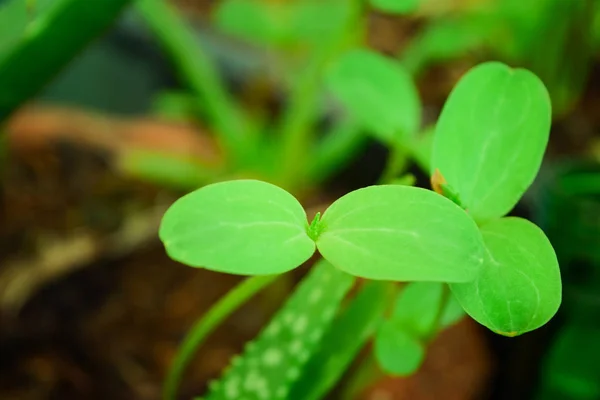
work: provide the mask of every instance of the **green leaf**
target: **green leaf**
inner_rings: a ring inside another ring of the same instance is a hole
[[[424,359],[426,354],[426,349],[423,343],[422,343],[412,335],[396,325],[391,321],[386,321],[380,328],[375,336],[374,347],[375,355],[380,366],[386,373],[398,376],[407,376],[417,371]]]
[[[395,324],[402,327],[416,337],[424,339],[437,329],[437,321],[444,298],[444,287],[445,283],[437,282],[412,282],[405,286],[400,292],[395,302],[393,312],[390,318]]]
[[[508,336],[515,336],[538,328],[551,319],[558,309],[562,298],[560,271],[554,250],[542,230],[532,223],[520,218],[510,217],[491,221],[481,227],[487,251],[485,264],[478,278],[472,282],[450,285],[454,294],[466,312],[477,321],[497,333]]]
[[[382,185],[363,188],[350,193],[335,201],[325,212],[321,221],[321,232],[316,241],[320,253],[335,266],[351,274],[368,279],[403,281],[428,281],[465,282],[475,278],[483,261],[484,244],[479,231],[474,221],[461,208],[442,196],[425,189],[399,185]]]
[[[408,138],[415,134],[419,127],[421,118],[421,105],[417,90],[409,74],[395,61],[377,53],[364,49],[353,49],[341,56],[330,68],[326,74],[326,85],[331,92],[355,118],[360,123],[380,140],[387,144],[391,144]]]
[[[297,200],[291,194],[272,184],[254,180],[236,180],[208,185],[180,198],[168,209],[163,218],[159,234],[169,256],[175,260],[194,267],[201,267],[221,272],[248,275],[262,275],[282,273],[295,268],[310,258],[315,250],[315,244],[308,236],[306,231],[308,224],[305,211]]]
[[[379,325],[383,317],[388,304],[388,300],[393,289],[393,284],[387,282],[367,281],[356,296],[334,321],[322,340],[319,351],[310,359],[303,372],[301,377],[295,384],[289,394],[288,399],[317,400],[326,398],[327,393],[333,388]]]
[[[450,94],[436,126],[431,171],[439,170],[451,188],[457,192],[463,205],[476,220],[483,221],[503,216],[512,209],[532,182],[538,172],[548,140],[551,120],[551,107],[548,93],[543,84],[533,73],[523,69],[512,69],[498,62],[486,62],[472,69],[462,78]]]
[[[247,345],[243,355],[234,359],[231,366],[225,373],[219,382],[212,384],[207,400],[222,400],[245,399],[250,400],[273,399],[287,399],[290,389],[300,377],[302,371],[310,358],[317,350],[324,333],[331,324],[342,300],[353,284],[355,278],[334,268],[328,262],[322,261],[317,263],[288,300],[254,341]]]
[[[370,2],[373,7],[379,10],[387,13],[402,14],[406,14],[410,13],[414,11],[419,7],[420,0],[371,0]]]

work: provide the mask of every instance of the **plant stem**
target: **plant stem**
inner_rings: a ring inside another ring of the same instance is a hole
[[[176,398],[177,390],[186,368],[195,354],[197,350],[209,334],[215,330],[220,324],[224,320],[248,300],[272,282],[281,275],[269,275],[267,276],[254,276],[246,279],[236,286],[223,297],[199,320],[194,325],[189,331],[186,337],[181,345],[169,371],[164,385],[163,396],[164,400],[173,400]]]
[[[245,158],[248,150],[246,130],[244,124],[244,115],[230,96],[226,87],[212,62],[203,51],[193,31],[184,21],[175,8],[164,0],[137,0],[137,7],[163,48],[172,59],[182,78],[196,95],[203,100],[210,122],[215,134],[219,135],[227,151],[233,156],[233,160],[238,161]]]

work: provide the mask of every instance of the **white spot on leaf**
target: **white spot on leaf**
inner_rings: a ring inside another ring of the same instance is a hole
[[[262,357],[262,361],[263,361],[265,365],[272,367],[276,366],[280,364],[283,358],[283,356],[282,352],[278,349],[274,348],[270,348],[265,351]]]

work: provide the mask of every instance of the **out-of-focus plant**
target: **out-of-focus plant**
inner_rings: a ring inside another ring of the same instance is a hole
[[[525,219],[504,216],[515,206],[538,172],[548,139],[552,111],[548,94],[540,80],[528,70],[512,69],[495,61],[476,66],[463,77],[452,92],[437,123],[430,162],[433,191],[397,184],[384,184],[358,189],[338,199],[309,223],[305,211],[293,195],[275,185],[257,180],[234,180],[212,184],[183,196],[165,213],[159,233],[169,257],[188,265],[225,273],[255,276],[252,280],[289,271],[308,260],[316,251],[341,274],[386,282],[394,294],[394,282],[414,282],[400,292],[391,311],[375,329],[375,357],[388,374],[406,375],[415,371],[424,359],[426,344],[443,327],[461,317],[463,311],[493,331],[506,336],[516,336],[543,326],[556,312],[561,301],[561,278],[554,250],[540,228]],[[406,76],[379,55],[363,50],[350,50],[332,65],[329,78],[333,91],[360,124],[394,148],[405,141],[407,132],[416,129],[409,117],[391,114],[395,101],[411,110],[416,110]],[[207,399],[236,398],[232,393],[260,397],[266,393],[276,393],[275,398],[285,398],[301,377],[310,357],[318,357],[318,345],[305,346],[301,357],[291,348],[311,331],[311,317],[299,319],[290,316],[287,325],[292,331],[296,323],[304,328],[280,337],[269,335],[271,341],[264,340],[271,325],[282,326],[285,307],[256,342],[210,390]],[[337,292],[311,274],[289,302],[302,298],[306,308],[311,300],[303,293],[312,293],[317,301],[326,291]],[[181,365],[168,381],[166,397],[172,399]],[[341,303],[331,302],[325,318],[341,309]],[[271,352],[279,354],[266,364],[256,357]],[[334,364],[336,371],[343,370],[347,363]],[[361,98],[369,107],[358,108]],[[325,328],[315,322],[317,333]],[[323,388],[317,379],[313,384]],[[343,348],[335,351],[343,356]]]
[[[519,65],[530,69],[539,76],[548,88],[552,98],[554,114],[561,115],[572,109],[584,89],[593,56],[598,55],[597,33],[599,9],[596,0],[569,1],[557,0],[539,0],[529,1],[509,0],[472,2],[473,5],[447,10],[443,13],[438,13],[432,8],[430,18],[417,36],[399,56],[410,70],[417,74],[431,64],[468,56],[499,59],[514,65]]]
[[[0,5],[0,88],[0,121],[4,120],[20,105],[35,95],[80,51],[92,40],[106,30],[115,20],[123,9],[129,4],[131,0],[55,0],[39,0],[34,2],[22,0],[7,0]]]

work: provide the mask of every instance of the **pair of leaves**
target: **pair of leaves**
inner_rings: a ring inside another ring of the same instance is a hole
[[[398,295],[391,316],[382,325],[375,336],[375,354],[381,368],[389,374],[403,376],[410,375],[418,369],[424,360],[428,343],[440,329],[450,326],[464,316],[464,312],[459,304],[450,294],[445,284],[438,282],[414,282],[407,285]]]
[[[547,91],[540,79],[527,70],[510,68],[498,62],[488,62],[475,67],[462,78],[449,96],[436,126],[431,164],[431,170],[438,189],[461,205],[479,223],[486,247],[485,262],[480,274],[474,281],[451,286],[453,293],[466,311],[475,319],[492,330],[505,335],[513,336],[535,329],[544,324],[556,313],[561,300],[561,288],[559,268],[553,248],[542,231],[533,224],[523,219],[502,217],[513,208],[537,175],[548,140],[551,121],[551,106]]]
[[[212,384],[206,400],[264,399],[287,399],[294,384],[299,380],[306,365],[319,348],[322,337],[331,324],[344,297],[351,287],[354,281],[353,277],[334,268],[322,259],[302,281],[299,286],[256,339],[248,343],[243,355],[234,359],[231,366],[219,381]]]
[[[336,201],[327,209],[321,220],[316,220],[309,228],[304,209],[294,197],[283,189],[268,183],[254,180],[239,180],[212,184],[185,195],[174,203],[164,215],[159,234],[170,257],[185,264],[233,274],[254,275],[282,273],[291,270],[310,258],[317,248],[324,258],[343,271],[359,277],[379,280],[465,282],[471,281],[478,275],[484,254],[483,242],[476,224],[462,209],[449,200],[429,190],[401,185],[387,185],[366,187],[347,194]]]

